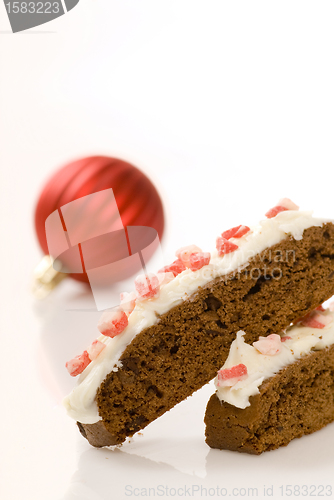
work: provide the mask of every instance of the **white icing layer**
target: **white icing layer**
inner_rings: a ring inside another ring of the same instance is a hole
[[[197,271],[185,270],[169,283],[162,285],[158,297],[143,301],[137,301],[135,308],[129,317],[129,324],[121,334],[112,339],[102,335],[97,338],[107,346],[96,360],[92,361],[80,376],[77,385],[64,400],[64,404],[70,416],[82,423],[94,423],[101,420],[95,400],[96,391],[109,372],[118,370],[119,358],[133,338],[145,328],[152,326],[159,321],[159,316],[163,314],[186,299],[197,291],[199,287],[204,286],[215,278],[240,270],[247,265],[250,258],[285,239],[290,234],[297,240],[301,240],[304,230],[312,226],[319,226],[331,220],[327,219],[312,218],[312,212],[305,211],[289,210],[280,213],[274,218],[261,221],[257,226],[251,227],[251,231],[239,239],[230,239],[240,247],[235,251],[220,258],[216,250],[212,251],[210,264]]]
[[[218,398],[236,407],[243,409],[250,406],[249,398],[259,393],[259,388],[263,381],[275,375],[281,370],[307,354],[314,350],[320,350],[334,344],[334,312],[326,311],[326,316],[331,316],[333,321],[322,329],[296,325],[289,327],[284,335],[292,338],[281,343],[281,350],[278,354],[271,356],[262,354],[253,346],[244,342],[244,332],[239,331],[236,338],[231,345],[229,355],[223,367],[224,368],[230,368],[241,363],[246,366],[248,375],[246,379],[240,381],[231,387],[220,387],[217,385],[218,381],[216,376],[215,382]]]

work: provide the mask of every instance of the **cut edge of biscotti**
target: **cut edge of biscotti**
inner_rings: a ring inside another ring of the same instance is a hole
[[[206,433],[206,442],[212,448],[258,454],[288,445],[292,440],[314,432],[334,421],[334,303],[328,309],[318,308],[299,320],[280,335],[261,337],[251,345],[244,342],[244,332],[239,332],[231,347],[228,359],[218,372],[215,381],[217,391],[209,400],[205,415]]]
[[[291,322],[334,294],[334,272],[333,255],[334,225],[326,219],[315,219],[310,212],[285,209],[253,228],[238,226],[221,234],[217,239],[217,250],[211,255],[192,245],[177,251],[177,261],[161,270],[155,277],[149,276],[136,280],[136,294],[123,294],[120,309],[106,314],[100,323],[103,334],[80,356],[73,359],[68,368],[81,371],[78,384],[64,402],[70,416],[77,420],[81,432],[93,446],[108,446],[120,443],[208,382],[215,374],[226,358],[237,325],[248,330],[249,340],[258,334],[258,328],[247,326],[247,318],[254,316],[251,323],[262,324],[264,335],[279,331]],[[184,377],[180,377],[179,386],[171,385],[176,394],[169,394],[165,385],[141,376],[142,369],[134,360],[134,352],[145,358],[159,357],[165,363],[179,370],[182,364]],[[189,326],[192,322],[198,333],[195,339],[195,347],[205,347],[209,340],[215,354],[203,351],[204,368],[198,371],[190,370],[192,379],[187,378],[186,366],[194,368],[190,358],[182,362],[174,358],[182,352],[176,341],[189,341],[189,355],[193,349],[193,336],[189,336]],[[120,415],[122,391],[131,378],[142,378],[133,386],[134,394],[132,403],[125,407]],[[284,288],[277,285],[286,273],[298,276],[298,282],[302,289],[300,299],[292,300],[294,293],[286,276]],[[278,309],[284,297],[290,297],[289,310],[280,316]],[[262,242],[262,252],[257,252],[252,245],[255,237]],[[164,341],[168,348],[159,351],[159,339]],[[317,289],[310,293],[310,284],[317,281]],[[307,262],[306,270],[299,268],[303,259]],[[276,307],[269,308],[268,294]],[[171,294],[174,298],[169,305],[165,299]],[[279,241],[275,244],[277,231],[281,231]],[[123,419],[124,415],[132,412],[131,418]],[[259,308],[261,297],[266,303]],[[146,355],[145,350],[149,345],[151,352]],[[115,391],[119,395],[116,403],[114,397]],[[249,313],[246,318],[243,309]]]

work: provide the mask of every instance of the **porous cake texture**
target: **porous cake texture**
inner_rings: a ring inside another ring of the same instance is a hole
[[[242,409],[220,400],[214,393],[208,403],[205,416],[206,432],[206,442],[212,448],[223,449],[254,454],[259,454],[286,445],[292,440],[314,432],[334,421],[334,344],[324,349],[312,352],[283,369],[276,375],[264,381],[259,389],[260,393],[250,397],[249,401],[250,406]]]
[[[230,346],[238,330],[246,331],[245,341],[251,343],[259,337],[281,332],[293,321],[311,311],[334,294],[334,225],[329,221],[321,226],[313,226],[304,230],[302,239],[296,240],[291,235],[251,258],[242,268],[215,279],[200,288],[181,303],[159,317],[157,323],[143,330],[133,338],[120,357],[120,367],[107,375],[97,390],[96,399],[100,420],[93,423],[77,423],[81,432],[93,446],[99,447],[119,444],[196,391],[211,380],[226,360]],[[207,439],[210,446],[220,447],[224,439],[230,449],[251,450],[254,454],[287,443],[291,438],[320,428],[333,418],[333,375],[333,349],[328,349],[325,354],[313,353],[308,362],[301,360],[296,366],[288,368],[276,379],[265,383],[260,397],[255,397],[250,409],[244,410],[241,425],[228,405],[207,423],[208,429]],[[208,404],[208,412],[218,409],[220,402],[214,395]],[[319,386],[318,395],[313,402],[312,384]],[[284,423],[274,427],[279,415]],[[321,415],[312,423],[313,416],[320,410]],[[297,415],[303,415],[303,425]],[[293,380],[298,373],[298,384]],[[268,432],[273,435],[268,442]],[[220,427],[222,419],[226,422]]]

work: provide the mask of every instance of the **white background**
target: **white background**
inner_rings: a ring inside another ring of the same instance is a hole
[[[65,360],[95,338],[97,317],[91,295],[78,283],[65,282],[45,303],[36,303],[30,292],[31,274],[41,255],[33,229],[33,211],[39,191],[50,174],[68,160],[91,154],[104,154],[121,157],[136,164],[154,180],[165,202],[167,226],[163,246],[167,262],[177,247],[193,242],[209,250],[220,231],[237,224],[253,224],[282,196],[288,196],[305,209],[315,209],[316,214],[334,218],[333,193],[334,71],[334,7],[332,2],[261,1],[195,1],[81,0],[77,7],[59,19],[23,33],[11,34],[3,3],[0,7],[0,81],[1,229],[1,340],[0,347],[1,423],[0,486],[1,498],[27,500],[91,500],[135,497],[135,487],[205,487],[211,497],[215,488],[257,488],[261,499],[264,487],[275,486],[274,498],[280,498],[279,485],[333,485],[333,425],[313,435],[293,442],[286,448],[255,457],[211,450],[205,445],[203,417],[206,402],[214,389],[209,385],[144,430],[130,442],[117,451],[94,449],[81,437],[59,403],[73,382],[63,368]],[[93,309],[81,313],[78,308]]]

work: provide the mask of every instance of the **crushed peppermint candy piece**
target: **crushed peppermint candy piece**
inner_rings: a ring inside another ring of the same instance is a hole
[[[247,367],[243,364],[239,364],[228,368],[222,369],[217,372],[217,387],[230,387],[234,385],[238,382],[246,379],[248,375],[247,371]]]
[[[315,317],[315,319],[325,326],[326,326],[332,323],[333,319],[334,318],[330,315],[320,314],[316,314]]]
[[[159,285],[167,284],[173,280],[174,278],[175,277],[173,272],[158,272],[157,275],[159,281]]]
[[[286,342],[284,341],[290,340],[293,338],[289,336],[283,336],[285,337],[281,337],[281,342]]]
[[[283,198],[281,199],[280,199],[276,206],[270,209],[265,215],[267,218],[271,218],[275,217],[278,213],[289,210],[297,210],[300,208],[295,204],[288,198]]]
[[[314,309],[317,311],[325,312],[326,309],[321,305],[320,305],[316,308]]]
[[[92,343],[87,349],[88,354],[91,361],[95,360],[107,345],[103,343],[98,340],[96,340],[92,342]]]
[[[176,251],[176,255],[182,262],[186,267],[190,267],[190,255],[193,253],[201,253],[202,251],[200,248],[195,245],[188,245],[190,246],[182,247]]]
[[[329,305],[329,309],[332,313],[334,310],[334,301],[333,301],[332,302],[331,301]]]
[[[125,312],[121,310],[115,311],[105,311],[102,315],[97,326],[100,332],[104,335],[112,338],[122,333],[128,324],[128,318]]]
[[[151,273],[146,275],[139,275],[135,280],[135,286],[137,294],[137,298],[142,299],[147,299],[152,298],[158,295],[159,291],[159,281],[158,277],[154,274]]]
[[[135,292],[129,292],[131,293],[124,292],[120,294],[120,305],[122,310],[129,316],[135,307],[136,301],[136,296]]]
[[[318,321],[313,317],[309,316],[305,316],[304,318],[300,319],[298,323],[302,325],[303,326],[307,327],[320,329],[324,328],[325,325],[322,323]]]
[[[282,206],[275,206],[266,212],[265,215],[268,218],[273,218],[278,214],[281,212],[285,211],[289,210],[288,209]]]
[[[277,205],[280,206],[284,207],[289,210],[299,210],[299,206],[296,205],[291,199],[287,198],[283,198],[278,201]]]
[[[197,252],[199,253],[194,253],[190,254],[189,263],[189,267],[192,271],[196,271],[200,269],[204,266],[209,264],[210,263],[211,255],[209,252]]]
[[[315,310],[310,313],[304,317],[298,320],[298,323],[306,327],[322,329],[333,321],[333,317],[330,315],[323,314],[320,310]]]
[[[221,236],[226,239],[228,240],[233,237],[234,238],[240,238],[246,234],[250,231],[250,228],[248,226],[240,225],[223,232]]]
[[[253,345],[261,354],[266,355],[272,356],[276,355],[280,353],[282,348],[281,343],[281,339],[280,335],[276,334],[270,334],[270,335],[266,337],[260,336],[258,341],[254,342]]]
[[[227,254],[233,252],[239,248],[238,245],[237,245],[222,237],[218,237],[216,241],[216,246],[218,253],[219,257]]]
[[[187,269],[183,262],[179,259],[176,259],[172,264],[165,266],[157,272],[159,273],[163,273],[172,272],[174,275],[174,277],[181,273],[183,271]]]
[[[75,357],[66,363],[65,365],[70,375],[74,377],[82,373],[87,366],[88,366],[91,361],[87,351],[86,350],[80,355]]]

